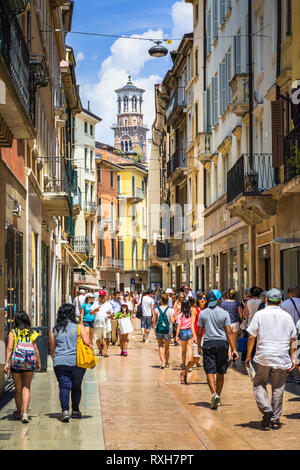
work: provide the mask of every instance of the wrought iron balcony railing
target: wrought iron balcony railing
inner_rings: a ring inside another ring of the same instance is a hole
[[[178,87],[171,97],[169,101],[168,105],[166,109],[166,122],[168,123],[172,117],[175,117],[175,114],[180,113],[186,106],[186,93],[184,87]]]
[[[90,201],[86,201],[84,204],[84,210],[87,212],[96,213],[97,205],[96,207],[96,202]]]
[[[26,43],[18,20],[16,15],[10,15],[5,1],[1,0],[0,5],[0,54],[9,72],[21,101],[25,108],[33,124],[35,121],[35,92],[34,85],[30,78],[30,54]]]
[[[179,149],[175,151],[175,152],[167,163],[167,175],[168,179],[177,169],[183,169],[187,167],[187,159],[186,150],[184,149]]]
[[[287,182],[297,175],[300,175],[300,127],[297,127],[287,135],[284,139],[284,181]]]
[[[89,239],[85,236],[76,236],[78,237],[74,237],[72,241],[72,246],[73,250],[77,253],[84,253],[89,254],[90,250],[90,248]]]
[[[120,269],[120,270],[124,268],[124,260],[110,257],[102,257],[104,256],[100,257],[99,262],[100,268],[113,268]]]
[[[44,193],[66,193],[71,201],[71,190],[67,168],[64,157],[60,156],[53,156],[43,158],[44,164],[43,168],[44,172]]]
[[[256,153],[251,156],[250,154],[243,154],[231,169],[227,172],[227,203],[231,203],[236,198],[240,196],[258,196],[265,191],[272,188],[276,185],[274,174],[274,169],[272,166],[272,154],[268,153],[264,154],[265,153],[260,154]]]

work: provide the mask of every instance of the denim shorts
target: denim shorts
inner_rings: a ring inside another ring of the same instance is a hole
[[[143,328],[147,328],[145,329],[150,330],[152,325],[152,316],[142,316],[141,321],[141,327]]]
[[[94,327],[94,321],[83,321],[83,323],[84,327],[88,327],[93,329]]]
[[[158,333],[155,331],[156,339],[162,339],[167,341],[171,341],[172,337],[171,338],[171,333],[169,332],[168,334],[164,334]]]
[[[186,341],[192,338],[192,333],[191,328],[186,328],[188,329],[184,329],[180,330],[179,339],[182,341]]]

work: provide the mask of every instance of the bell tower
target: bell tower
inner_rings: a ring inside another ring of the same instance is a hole
[[[118,109],[117,118],[117,123],[112,126],[114,133],[114,147],[120,150],[130,153],[137,153],[142,154],[142,161],[146,161],[146,135],[149,130],[147,126],[144,126],[143,119],[143,112],[142,108],[143,104],[143,95],[145,90],[136,87],[133,83],[130,75],[129,75],[127,84],[123,87],[115,91],[117,95],[117,105]]]

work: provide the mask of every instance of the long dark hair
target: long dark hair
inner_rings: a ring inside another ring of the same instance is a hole
[[[181,306],[181,313],[187,318],[191,316],[191,313],[190,304],[189,300],[186,299],[182,301]]]
[[[66,328],[69,321],[74,322],[72,323],[77,323],[75,315],[75,306],[69,303],[66,303],[61,305],[58,311],[56,323],[54,330],[58,333],[61,329],[66,332]]]
[[[25,311],[15,312],[14,323],[14,329],[19,329],[20,331],[27,330],[25,329],[29,330],[29,334],[31,334],[33,331],[31,327],[31,323],[30,319],[28,315]]]

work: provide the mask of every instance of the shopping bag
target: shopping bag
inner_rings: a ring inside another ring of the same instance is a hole
[[[93,368],[97,365],[98,359],[95,357],[93,352],[88,346],[84,344],[80,333],[80,325],[78,325],[77,347],[77,366],[79,367],[88,369],[89,368]]]
[[[193,357],[195,358],[199,358],[200,356],[200,354],[198,352],[198,345],[197,343],[193,343]]]
[[[123,334],[127,334],[133,332],[133,329],[131,321],[129,317],[124,317],[126,318],[121,318],[119,321],[120,333]]]

